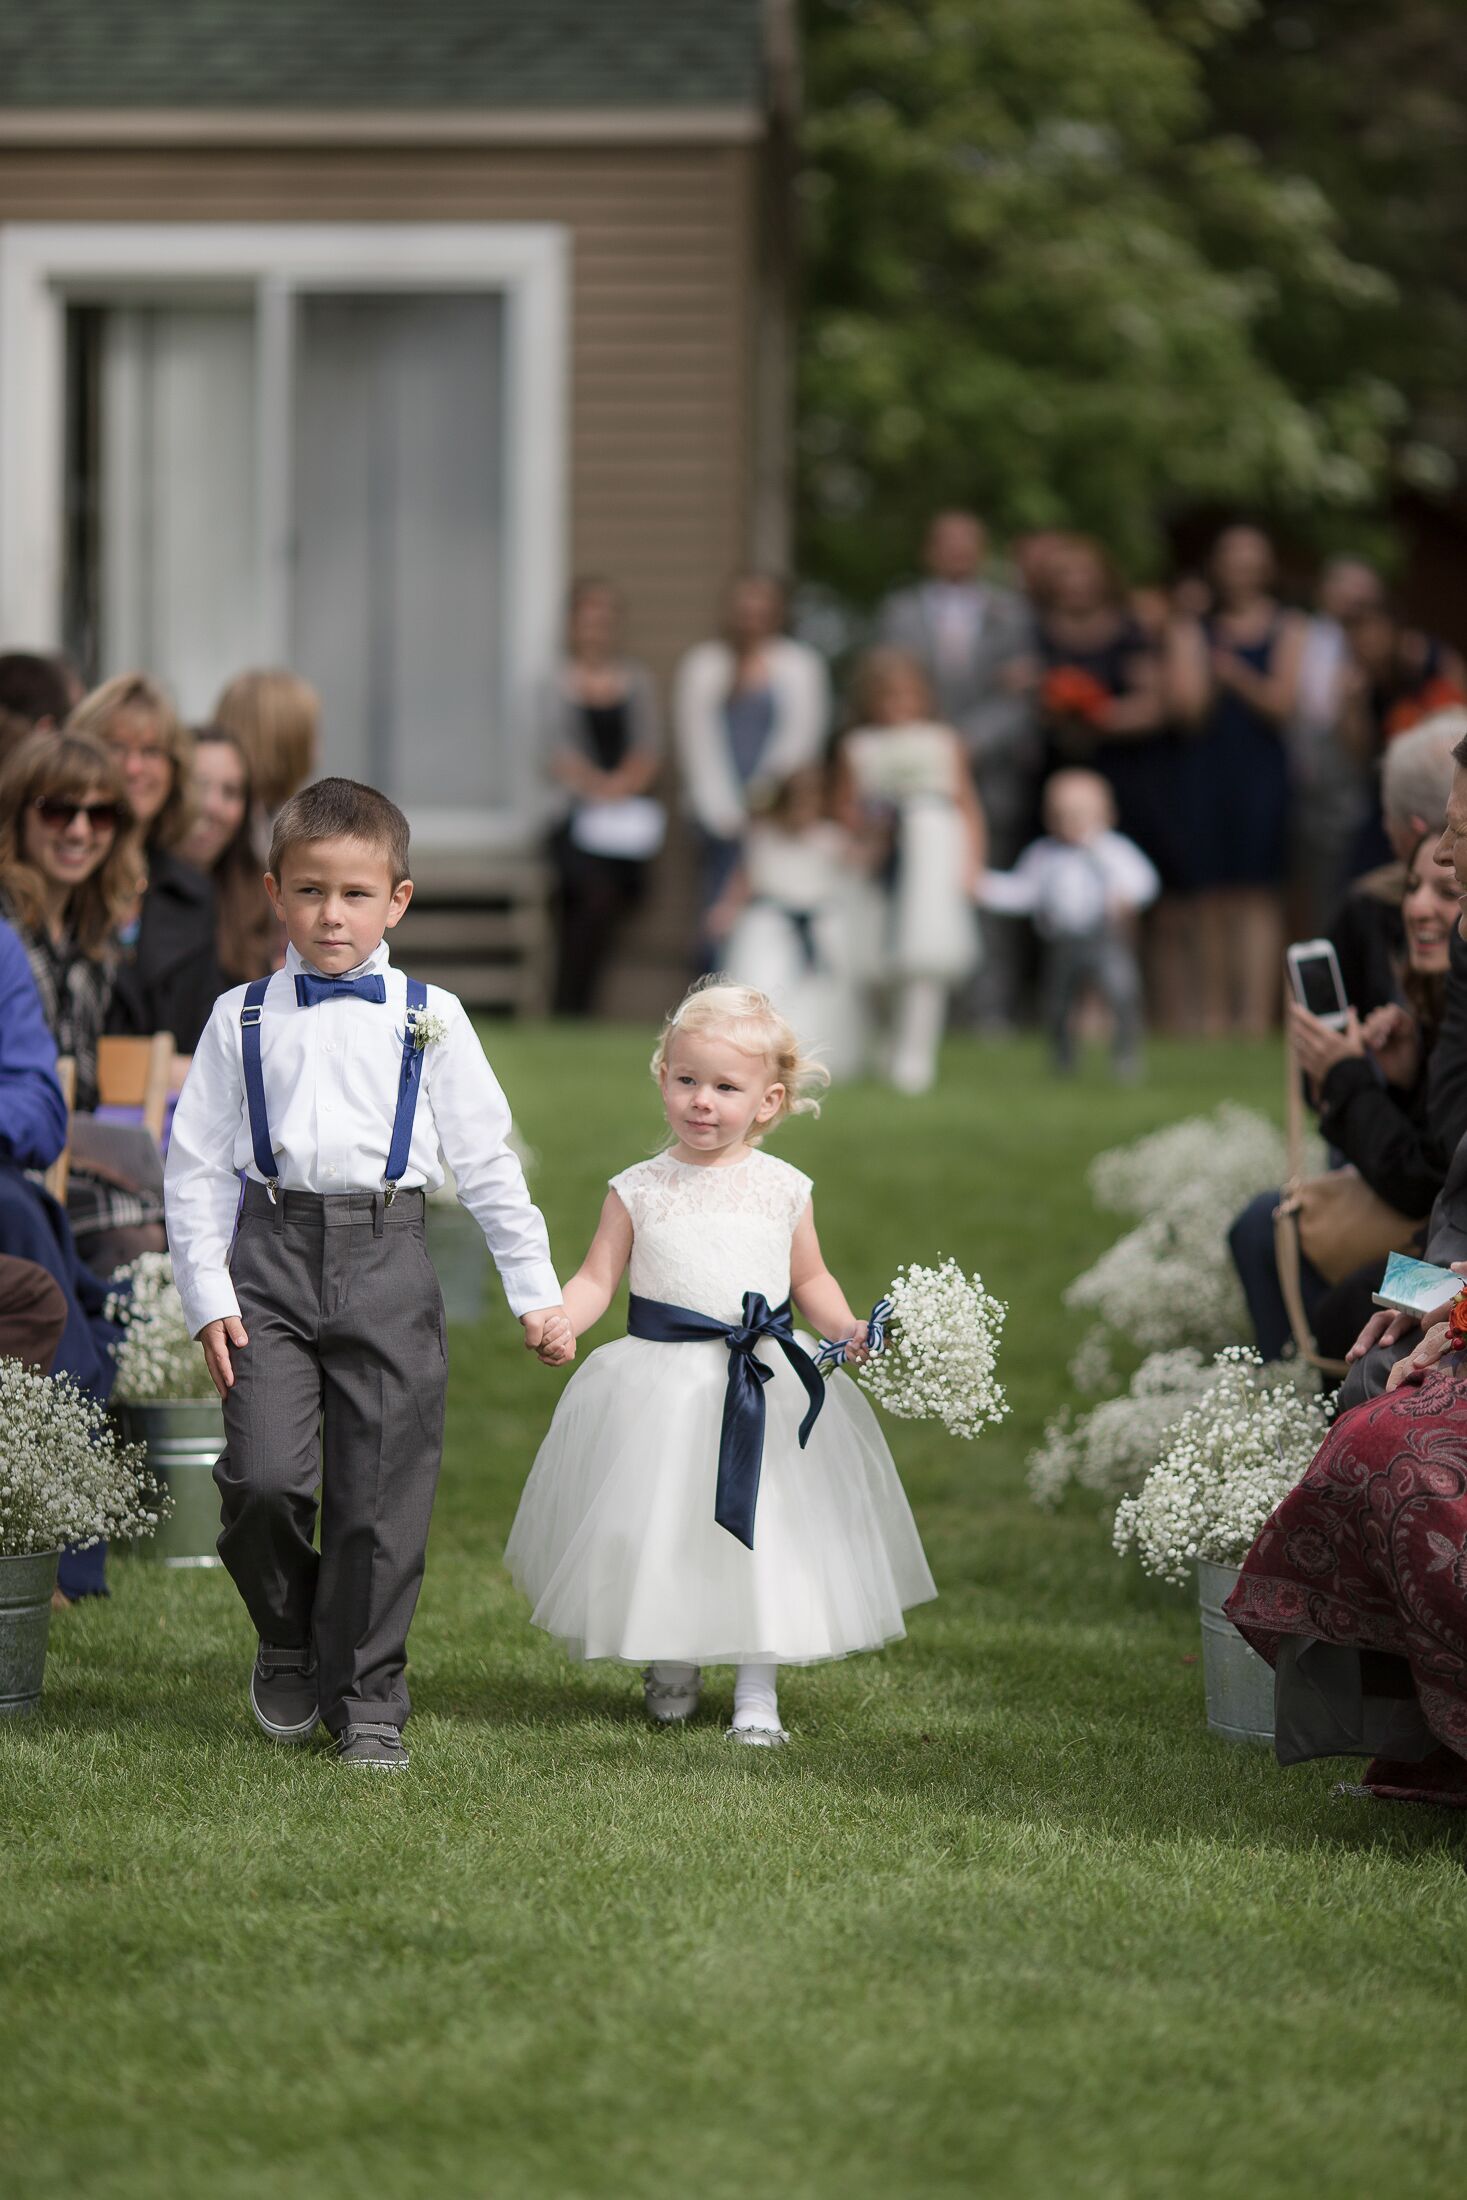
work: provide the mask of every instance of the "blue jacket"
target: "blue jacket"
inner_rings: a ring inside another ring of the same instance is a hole
[[[44,1169],[63,1150],[67,1135],[67,1109],[56,1075],[56,1049],[21,940],[11,926],[0,919],[0,1160],[23,1169]]]

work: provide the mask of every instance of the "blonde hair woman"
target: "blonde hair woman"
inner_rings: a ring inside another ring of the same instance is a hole
[[[257,800],[266,817],[272,819],[286,800],[316,775],[321,711],[318,692],[302,678],[283,668],[249,669],[230,679],[218,698],[211,720],[239,740],[249,765]]]

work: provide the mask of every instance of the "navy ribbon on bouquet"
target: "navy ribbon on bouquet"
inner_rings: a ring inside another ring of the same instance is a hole
[[[728,1374],[720,1439],[715,1509],[716,1522],[752,1550],[766,1420],[764,1389],[775,1370],[756,1356],[756,1346],[765,1337],[778,1346],[804,1386],[809,1402],[797,1439],[804,1448],[824,1402],[824,1388],[814,1363],[794,1334],[789,1299],[772,1310],[762,1293],[746,1292],[741,1323],[731,1325],[692,1310],[631,1295],[628,1306],[628,1334],[650,1342],[724,1342],[728,1351]]]
[[[887,1325],[893,1312],[893,1302],[890,1297],[883,1297],[874,1304],[868,1325],[867,1340],[872,1354],[877,1355],[885,1349]],[[817,1366],[824,1368],[844,1364],[847,1352],[847,1341],[822,1339],[815,1357]]]

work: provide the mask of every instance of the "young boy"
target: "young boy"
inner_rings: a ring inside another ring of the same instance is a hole
[[[1131,934],[1133,920],[1160,892],[1159,874],[1139,847],[1115,829],[1115,803],[1108,783],[1093,770],[1067,769],[1054,773],[1043,790],[1045,836],[1027,846],[1011,873],[988,872],[979,891],[982,905],[1006,913],[1030,915],[1043,944],[1042,1014],[1058,1073],[1069,1073],[1076,1063],[1075,1017],[1082,995],[1093,988],[1107,1002],[1115,1018],[1113,1059],[1117,1076],[1131,1080],[1140,1070],[1143,987]]]
[[[424,1192],[441,1184],[440,1146],[464,1203],[481,1225],[529,1348],[554,1352],[570,1332],[543,1225],[507,1139],[511,1113],[459,1000],[409,981],[391,965],[385,941],[411,900],[407,819],[382,793],[345,778],[325,778],[289,799],[276,818],[265,886],[290,943],[283,972],[220,996],[201,1040],[176,1110],[165,1177],[168,1233],[179,1292],[223,1403],[227,1446],[214,1471],[223,1504],[219,1548],[260,1636],[248,1692],[255,1719],[271,1742],[303,1745],[323,1720],[347,1764],[405,1767],[406,1639],[419,1588],[442,1443],[446,1370],[442,1301],[425,1247]],[[321,1554],[312,1546],[320,1486]]]

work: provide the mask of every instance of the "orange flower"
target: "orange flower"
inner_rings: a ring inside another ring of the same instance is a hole
[[[1417,692],[1398,701],[1386,718],[1385,737],[1390,740],[1410,730],[1438,711],[1467,703],[1467,695],[1455,681],[1440,676],[1427,681]]]
[[[1081,667],[1061,664],[1045,675],[1042,687],[1042,706],[1050,715],[1076,717],[1096,726],[1102,721],[1110,699],[1106,689],[1093,674]]]

